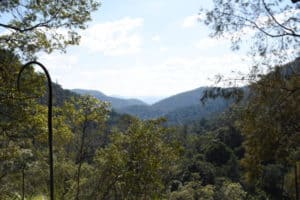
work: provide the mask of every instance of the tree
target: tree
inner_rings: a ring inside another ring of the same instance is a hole
[[[205,157],[207,161],[219,166],[226,164],[233,155],[233,154],[232,150],[227,147],[226,145],[221,142],[215,142],[213,141],[212,143],[208,144],[205,150]]]
[[[259,182],[260,178],[264,173],[263,168],[269,164],[278,164],[282,165],[285,171],[296,166],[299,161],[300,125],[299,127],[300,112],[298,103],[300,100],[300,90],[299,86],[300,80],[300,69],[299,60],[284,66],[278,67],[271,73],[262,77],[257,83],[251,85],[252,95],[242,115],[241,121],[239,122],[241,131],[245,138],[244,145],[246,152],[245,156],[242,160],[242,165],[246,170],[245,176],[247,181],[251,183],[255,183]],[[295,169],[295,176],[297,175]]]
[[[202,187],[201,182],[197,181],[192,181],[181,187],[179,191],[175,191],[171,193],[169,199],[172,200],[214,200],[215,188],[213,185],[209,185],[203,186]]]
[[[110,111],[108,104],[106,102],[102,102],[91,96],[83,96],[76,99],[74,98],[70,101],[65,103],[64,109],[66,120],[75,135],[75,142],[73,151],[77,152],[76,153],[75,163],[77,164],[77,169],[75,177],[76,185],[76,191],[75,198],[76,200],[80,199],[80,195],[81,181],[80,183],[81,176],[81,172],[83,165],[84,161],[87,161],[87,157],[92,155],[87,155],[88,151],[88,147],[91,143],[91,137],[89,137],[89,134],[94,127],[103,127],[105,121],[107,120],[109,111]]]
[[[241,185],[238,183],[233,183],[225,181],[222,186],[220,190],[222,194],[222,199],[227,200],[242,200],[246,199],[246,193],[243,189]]]
[[[63,0],[50,1],[32,0],[28,1],[22,0],[2,0],[0,3],[0,28],[5,31],[0,32],[0,48],[12,50],[20,55],[27,58],[31,58],[35,56],[37,52],[44,51],[42,52],[50,53],[54,50],[58,50],[65,51],[67,46],[78,44],[80,38],[78,30],[87,28],[86,24],[91,18],[91,12],[96,10],[99,7],[100,3],[95,0],[82,0],[78,1],[72,0]]]
[[[259,62],[246,77],[241,77],[235,80],[249,81],[253,83],[250,88],[250,92],[253,94],[245,112],[241,125],[245,140],[246,153],[242,163],[246,170],[246,179],[250,182],[257,179],[262,172],[263,166],[267,164],[275,164],[279,163],[283,165],[285,169],[294,165],[295,171],[295,177],[297,177],[297,164],[298,158],[299,128],[298,123],[299,119],[297,102],[299,102],[299,58],[287,69],[279,67],[271,67],[293,60],[299,56],[300,28],[300,16],[298,0],[292,0],[291,2],[279,0],[272,1],[264,0],[247,1],[215,0],[212,10],[200,11],[205,13],[204,21],[213,31],[211,35],[215,37],[225,36],[231,39],[233,50],[238,50],[243,44],[242,39],[252,39],[250,49],[250,54],[254,62],[259,61]],[[202,99],[212,96],[224,96],[221,89],[217,89],[206,93]],[[269,75],[264,76],[260,74],[258,68],[266,64],[271,70]],[[298,182],[295,178],[296,198],[298,198]]]
[[[300,19],[299,4],[294,4],[298,1],[288,1],[276,0],[274,1],[264,0],[244,1],[236,0],[214,0],[212,9],[207,10],[201,9],[200,13],[204,16],[203,22],[212,29],[211,36],[216,37],[224,36],[231,40],[233,50],[238,50],[243,44],[242,40],[251,39],[250,53],[254,58],[270,58],[273,63],[277,64],[290,61],[296,57],[299,52],[298,46],[300,41]]]
[[[282,170],[282,166],[278,165],[270,164],[265,166],[264,166],[262,179],[261,183],[262,187],[272,198],[272,199],[276,199],[276,197],[281,197],[281,199],[283,198],[282,193],[283,195],[283,178],[284,170]]]
[[[179,158],[180,148],[176,141],[167,139],[171,130],[162,126],[162,120],[141,121],[135,118],[125,132],[116,132],[111,135],[111,143],[105,148],[98,150],[95,160],[97,168],[95,179],[91,180],[93,185],[96,185],[95,190],[91,198],[98,199],[160,199],[163,197],[167,184],[166,178],[171,172]]]
[[[34,132],[41,130],[38,132],[43,132],[44,124],[39,122],[43,119],[42,116],[37,114],[37,109],[44,107],[37,104],[37,97],[43,94],[36,88],[43,88],[44,79],[31,68],[26,70],[22,79],[22,84],[20,93],[16,89],[16,83],[17,75],[21,67],[18,57],[8,51],[0,50],[0,199],[12,199],[18,194],[24,194],[21,196],[25,196],[25,173],[30,167],[34,161],[33,157],[35,156],[33,150]]]

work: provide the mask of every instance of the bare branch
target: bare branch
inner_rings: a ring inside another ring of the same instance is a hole
[[[278,22],[278,21],[275,17],[273,13],[271,11],[269,7],[268,9],[267,3],[266,5],[265,0],[262,0],[262,2],[264,6],[265,9],[274,22],[283,29],[290,32],[291,34],[296,35],[297,35],[293,29],[289,28]]]
[[[292,33],[285,32],[281,34],[273,34],[268,32],[258,25],[256,22],[241,16],[237,15],[235,15],[231,13],[220,12],[220,14],[221,14],[234,17],[245,21],[250,23],[251,25],[252,23],[252,27],[255,28],[266,35],[270,37],[276,38],[277,37],[292,36],[296,37],[300,37],[300,34]]]

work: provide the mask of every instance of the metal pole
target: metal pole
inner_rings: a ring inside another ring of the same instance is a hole
[[[45,67],[45,66],[40,63],[36,61],[31,61],[22,66],[22,67],[18,75],[17,84],[18,90],[20,90],[20,78],[22,73],[26,67],[31,65],[35,64],[42,68],[47,78],[48,88],[48,139],[49,157],[49,178],[50,196],[50,200],[54,200],[54,183],[53,164],[53,141],[52,122],[52,85],[51,78],[48,71]]]

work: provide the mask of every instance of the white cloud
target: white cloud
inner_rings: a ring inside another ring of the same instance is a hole
[[[161,37],[158,35],[154,35],[151,39],[151,40],[156,42],[160,41]]]
[[[167,52],[169,49],[166,47],[161,47],[160,46],[159,51],[163,53],[163,52]]]
[[[44,55],[40,57],[42,62],[46,64],[46,67],[50,69],[51,76],[66,88],[82,88],[99,90],[108,94],[117,94],[123,96],[131,96],[135,97],[140,96],[168,96],[202,86],[212,85],[214,83],[208,79],[213,77],[217,74],[230,75],[231,70],[240,71],[248,70],[247,63],[243,63],[240,55],[231,52],[222,56],[172,56],[164,60],[158,60],[151,64],[146,61],[141,61],[135,64],[126,62],[121,64],[115,63],[104,63],[99,68],[99,63],[95,62],[83,67],[78,59],[76,55],[69,56],[65,54],[49,55]]]
[[[182,23],[182,27],[185,28],[189,28],[193,27],[197,24],[198,16],[196,15],[191,15],[193,16],[189,16],[184,19]]]
[[[201,78],[204,85],[208,85],[207,78],[212,77],[219,73],[225,75],[229,75],[233,71],[242,71],[244,72],[248,70],[247,64],[249,64],[245,61],[245,57],[231,52],[232,53],[225,54],[221,56],[210,56],[188,57],[182,57],[170,58],[165,61],[162,66],[168,71],[181,71],[178,73],[178,77],[183,74],[188,74],[191,76],[195,76],[196,74]]]
[[[229,45],[230,43],[230,41],[228,39],[224,38],[212,38],[206,37],[208,38],[201,39],[200,41],[196,42],[194,46],[199,49],[215,48],[218,47],[226,45]]]
[[[0,36],[9,35],[12,33],[14,32],[9,29],[1,28],[0,29]]]
[[[48,64],[53,69],[63,68],[67,68],[69,69],[74,65],[78,63],[78,57],[77,57],[74,55],[61,54],[57,53],[55,54],[42,54],[40,57],[39,55],[39,59]]]
[[[76,67],[79,61],[78,57],[74,55],[63,54],[59,53],[54,53],[52,54],[42,54],[39,56],[39,61],[44,64],[47,69],[48,69],[53,81],[57,81],[58,80],[60,84],[66,84],[65,80],[67,76],[71,71],[73,69]],[[72,82],[68,83],[70,84],[71,83],[72,85]],[[37,70],[39,71],[38,67]]]
[[[143,18],[131,18],[127,17],[122,19],[114,21],[96,24],[92,26],[86,30],[82,33],[82,45],[87,48],[94,52],[100,52],[106,55],[112,56],[136,54],[136,53],[140,52],[142,43],[142,37],[140,33],[138,28],[143,26]]]
[[[151,64],[145,63],[141,63],[137,66],[130,67],[126,66],[122,69],[114,69],[110,68],[100,69],[86,75],[93,84],[89,87],[99,87],[97,89],[125,96],[146,96],[150,94],[156,96],[167,96],[202,86],[207,86],[215,84],[209,78],[213,79],[215,75],[219,73],[224,75],[230,76],[232,71],[239,71],[246,72],[248,71],[248,67],[247,63],[243,62],[240,56],[233,53],[230,53],[219,57],[213,56],[208,57],[202,56],[192,57],[172,57],[168,59]],[[118,77],[118,81],[111,82],[111,77]],[[84,84],[87,84],[86,80]]]

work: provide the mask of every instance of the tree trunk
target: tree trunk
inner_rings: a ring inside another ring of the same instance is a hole
[[[22,172],[22,200],[25,200],[25,171],[23,167]]]
[[[78,167],[76,179],[77,185],[77,189],[76,193],[75,200],[79,200],[80,188],[80,178],[82,162],[83,153],[85,137],[85,134],[87,126],[87,121],[85,121],[83,127],[81,139],[80,150],[79,149],[78,164],[79,164]]]
[[[296,162],[294,171],[295,173],[295,188],[296,200],[299,200],[299,194],[298,187],[299,189],[298,184],[298,175],[297,166],[297,162]]]

